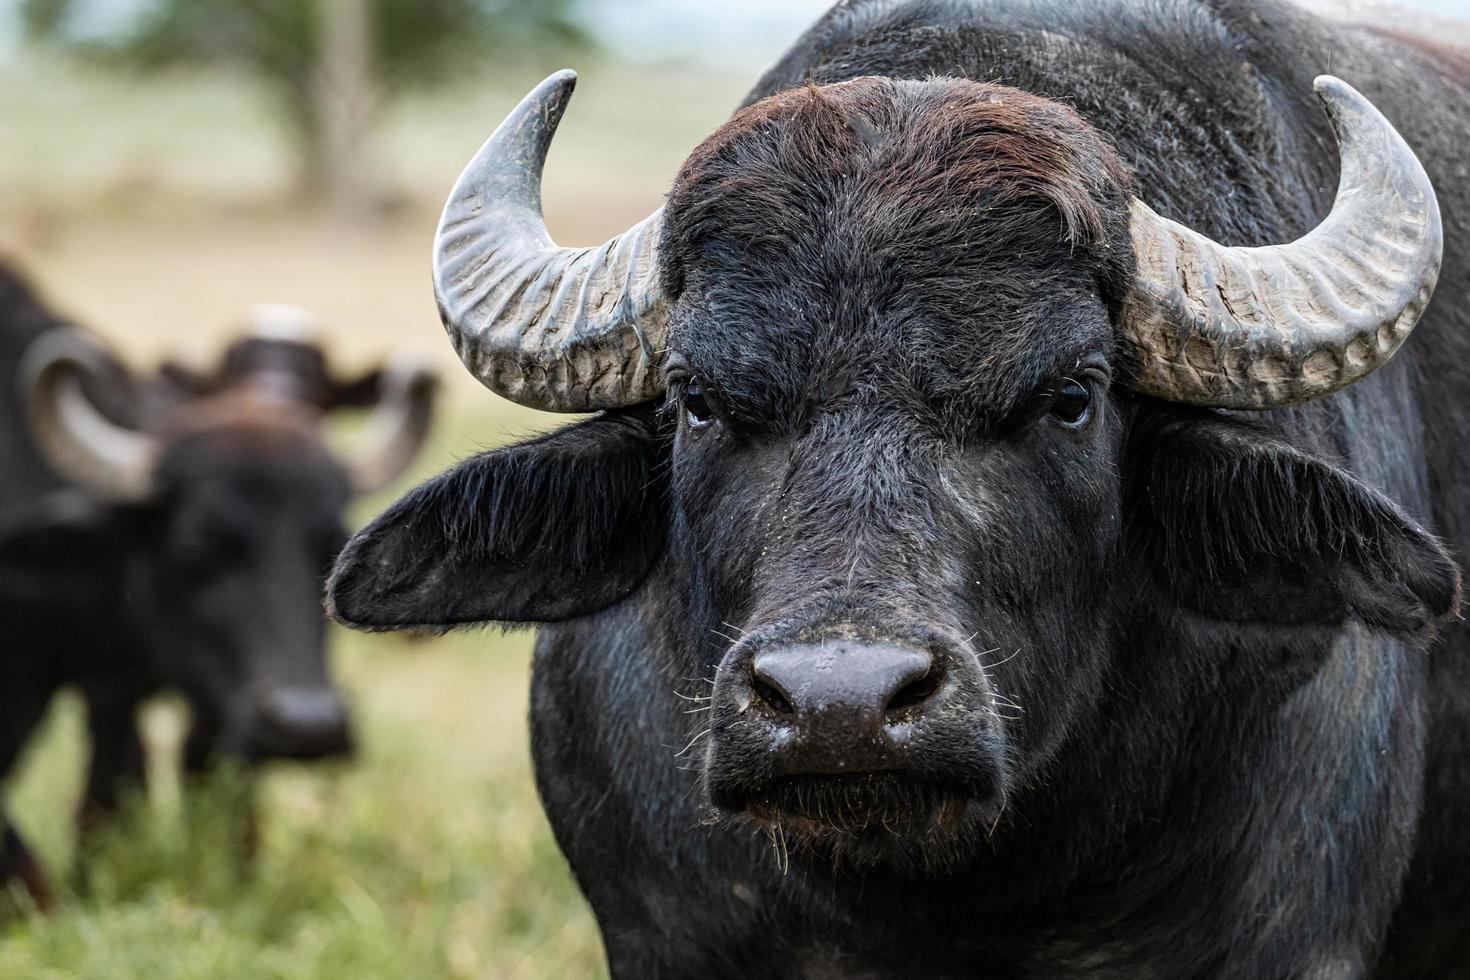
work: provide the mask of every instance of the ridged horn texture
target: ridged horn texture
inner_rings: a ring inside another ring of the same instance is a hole
[[[415,357],[403,355],[385,370],[380,385],[380,394],[360,436],[360,446],[347,465],[353,489],[357,493],[370,493],[385,487],[405,471],[422,446],[432,421],[437,375],[427,364]]]
[[[1387,361],[1411,332],[1429,300],[1439,272],[1443,245],[1441,219],[1433,188],[1418,159],[1394,128],[1365,97],[1340,79],[1323,74],[1314,83],[1339,143],[1341,178],[1332,211],[1319,226],[1292,244],[1261,247],[1226,247],[1154,212],[1141,202],[1134,201],[1130,232],[1139,267],[1124,319],[1124,330],[1141,357],[1136,389],[1167,400],[1227,408],[1262,410],[1322,397],[1355,382]]]
[[[658,284],[657,255],[662,209],[598,248],[562,248],[551,240],[542,215],[540,185],[545,156],[575,84],[576,74],[566,69],[550,76],[521,101],[470,162],[454,187],[441,218],[434,245],[433,280],[440,313],[455,348],[469,371],[491,390],[521,404],[550,411],[588,411],[637,403],[658,396],[663,386],[657,367],[667,331],[667,303]]]
[[[78,328],[59,328],[44,333],[29,345],[18,366],[20,389],[25,392],[27,415],[39,451],[60,475],[109,500],[140,501],[149,498],[153,487],[153,472],[160,450],[158,439],[114,422],[88,398],[85,385],[128,387],[127,371],[101,344]]]

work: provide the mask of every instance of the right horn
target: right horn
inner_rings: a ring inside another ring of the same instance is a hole
[[[354,493],[372,493],[388,485],[406,470],[424,443],[432,422],[437,375],[428,365],[412,355],[401,355],[381,373],[378,396],[360,439],[361,446],[348,462],[347,468]]]
[[[1440,267],[1444,238],[1435,194],[1421,163],[1399,134],[1366,98],[1340,79],[1324,74],[1314,82],[1339,144],[1341,177],[1331,212],[1314,230],[1292,244],[1260,247],[1226,247],[1154,212],[1135,199],[1130,228],[1137,264],[1136,280],[1123,319],[1124,332],[1138,353],[1141,369],[1135,389],[1167,400],[1227,408],[1263,410],[1325,396],[1360,379],[1387,361],[1407,337],[1429,301]]]
[[[156,438],[114,422],[87,396],[86,385],[129,388],[127,371],[102,345],[76,327],[51,329],[29,344],[17,369],[20,388],[25,394],[26,411],[37,446],[50,465],[62,476],[110,500],[135,501],[145,500],[152,492],[154,467],[161,449]]]
[[[441,316],[457,352],[470,372],[491,390],[523,405],[553,411],[586,411],[630,405],[656,397],[663,390],[658,366],[667,329],[667,304],[658,282],[657,255],[662,209],[597,249],[561,248],[550,239],[542,213],[539,184],[546,154],[575,84],[576,74],[566,69],[547,78],[520,102],[466,167],[448,199],[436,235],[433,260],[434,287]]]

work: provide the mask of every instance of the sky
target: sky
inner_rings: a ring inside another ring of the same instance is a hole
[[[614,49],[636,58],[676,59],[754,70],[772,61],[831,4],[832,0],[581,0],[594,33]],[[80,19],[87,30],[102,33],[131,16],[150,0],[83,0],[85,16]],[[1398,0],[1399,6],[1470,19],[1470,0]],[[0,53],[14,50],[17,42],[17,13],[21,0],[0,0]]]

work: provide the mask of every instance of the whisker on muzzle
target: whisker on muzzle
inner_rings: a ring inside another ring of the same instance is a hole
[[[709,735],[713,730],[713,725],[694,735],[686,746],[674,755],[674,758],[680,758],[693,749],[698,742]]]

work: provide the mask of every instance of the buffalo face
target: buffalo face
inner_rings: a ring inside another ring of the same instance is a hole
[[[774,99],[737,119],[695,153],[675,184],[663,246],[675,302],[666,372],[674,421],[671,485],[688,559],[709,584],[716,628],[736,638],[715,669],[704,774],[712,803],[860,859],[910,849],[929,860],[975,844],[1000,815],[1013,782],[1036,773],[1076,715],[1097,696],[1123,510],[1120,470],[1127,407],[1109,397],[1121,365],[1111,320],[1129,277],[1125,175],[1110,150],[1069,111],[1016,93],[957,104],[957,86],[871,86]],[[771,269],[800,270],[778,282]]]
[[[863,367],[818,359],[857,380],[850,395],[813,405],[805,417],[756,436],[715,414],[696,423],[687,382],[674,382],[675,410],[684,415],[672,446],[671,491],[686,559],[709,589],[709,641],[734,640],[714,666],[704,763],[709,798],[726,810],[775,821],[856,853],[894,850],[896,841],[971,842],[999,815],[1012,779],[1041,765],[1072,715],[1090,702],[1098,678],[1122,504],[1117,472],[1121,426],[1106,398],[1107,362],[1064,368],[1042,382],[1015,419],[992,431],[913,415],[925,392],[887,387],[889,349]],[[700,372],[704,405],[716,405],[722,377],[740,377],[714,369]],[[1082,393],[1069,400],[1055,392],[1073,385]]]
[[[215,752],[247,759],[312,758],[346,754],[352,747],[347,706],[328,675],[319,593],[324,575],[347,533],[341,519],[351,493],[341,469],[316,440],[296,431],[220,430],[174,444],[159,466],[159,500],[148,519],[154,526],[140,560],[139,578],[149,583],[154,656],[162,673],[185,691],[195,712],[194,753]]]

